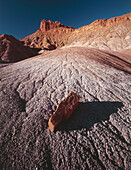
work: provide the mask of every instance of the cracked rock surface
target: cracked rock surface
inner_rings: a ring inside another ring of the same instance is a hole
[[[0,122],[0,134],[0,156],[1,166],[4,169],[69,169],[112,169],[131,169],[131,114],[130,105],[131,79],[130,74],[131,70],[130,65],[130,59],[127,61],[123,54],[116,53],[99,50],[77,47],[79,48],[70,48],[57,50],[4,67],[0,68]],[[48,127],[48,120],[55,110],[57,105],[68,95],[70,91],[76,92],[80,97],[80,101],[78,106],[71,116],[68,122],[61,124],[58,128],[55,133],[51,133]]]

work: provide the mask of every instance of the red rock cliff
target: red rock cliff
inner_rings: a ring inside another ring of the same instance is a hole
[[[49,20],[50,21],[42,20],[40,26],[40,30],[43,32],[53,29],[60,27],[69,28],[69,27],[63,25],[59,22],[57,21],[53,22]]]

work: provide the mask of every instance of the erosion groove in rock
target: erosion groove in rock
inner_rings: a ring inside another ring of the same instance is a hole
[[[0,120],[2,121],[1,136],[0,140],[1,164],[4,169],[79,169],[130,169],[131,147],[131,125],[130,94],[131,88],[130,84],[131,80],[130,74],[130,63],[124,60],[124,55],[111,53],[106,51],[102,51],[94,49],[82,48],[72,48],[55,50],[44,55],[39,56],[26,60],[1,68],[0,69],[0,77],[1,81],[0,86],[0,105],[1,111]],[[48,126],[48,121],[50,117],[55,110],[57,105],[68,95],[70,91],[76,92],[80,97],[80,103],[70,118],[68,122],[61,124],[55,133],[50,133]],[[22,102],[24,107],[20,108],[20,107]]]

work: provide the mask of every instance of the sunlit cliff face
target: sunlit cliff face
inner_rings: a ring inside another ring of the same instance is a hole
[[[31,46],[32,47],[45,48],[49,49],[52,47],[57,48],[62,47],[66,45],[75,46],[83,46],[97,48],[102,49],[113,50],[115,51],[130,48],[131,40],[131,29],[130,31],[131,25],[131,15],[130,13],[119,17],[115,17],[108,20],[107,19],[97,20],[90,24],[91,25],[84,26],[78,29],[73,29],[72,27],[68,27],[63,25],[59,22],[58,21],[54,22],[50,21],[42,20],[40,25],[40,29],[33,34],[29,36],[22,39],[25,43],[25,45]]]

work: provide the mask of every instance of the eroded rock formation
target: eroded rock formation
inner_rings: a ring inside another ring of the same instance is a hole
[[[111,169],[131,169],[131,130],[130,126],[131,122],[130,95],[131,88],[130,84],[131,80],[131,59],[130,55],[131,33],[131,13],[123,16],[114,18],[109,20],[98,20],[88,26],[82,27],[76,30],[70,27],[62,26],[59,22],[43,21],[40,30],[33,34],[23,39],[26,45],[33,47],[43,47],[43,51],[47,48],[51,47],[56,48],[66,45],[64,48],[57,49],[53,51],[48,51],[38,56],[9,65],[0,69],[0,133],[0,169],[44,169],[74,169],[92,169],[96,170]],[[62,120],[68,119],[68,122],[61,122],[61,126],[58,126],[56,133],[51,133],[48,127],[48,121],[52,113],[62,113],[58,111],[64,108],[60,105],[56,111],[56,106],[68,95],[71,90],[80,96],[79,104],[72,115],[68,114],[68,118],[62,116],[63,113],[59,115]],[[8,61],[7,56],[15,57],[16,48],[21,54],[21,58],[25,56],[25,47],[11,36],[1,35],[0,55],[5,57],[3,61]],[[105,50],[100,50],[96,48],[107,49]],[[11,44],[13,38],[13,47]],[[19,59],[16,56],[16,61]],[[122,50],[120,54],[119,50]],[[111,51],[116,50],[117,52]]]
[[[11,35],[3,34],[1,35],[0,36],[0,62],[15,62],[20,61],[24,59],[26,59],[32,56],[37,55],[37,54],[39,50],[37,49],[32,49],[29,47],[24,46],[21,42],[12,36]]]
[[[40,24],[40,29],[33,34],[19,40],[26,42],[25,43],[25,45],[28,46],[33,47],[51,49],[48,47],[52,46],[56,47],[53,49],[64,46],[68,41],[68,39],[72,31],[73,32],[75,30],[74,28],[62,25],[61,23],[57,21],[53,22],[49,20],[50,21],[42,20]]]
[[[82,27],[78,29],[74,29],[63,25],[59,22],[58,21],[54,22],[43,20],[42,20],[40,25],[40,29],[33,34],[26,37],[20,40],[25,41],[25,45],[27,45],[40,48],[48,48],[49,45],[53,45],[56,48],[62,47],[66,45],[67,46],[71,47],[82,46],[101,49],[108,50],[118,51],[127,49],[131,49],[131,45],[130,47],[131,41],[131,13],[125,15],[117,17],[112,18],[107,20],[108,19],[100,19],[95,21],[89,25],[85,26]]]
[[[53,22],[49,20],[50,21],[42,20],[40,24],[40,30],[43,32],[48,31],[52,29],[55,29],[61,27],[66,28],[70,28],[72,27],[65,26],[61,24],[61,23],[57,21]]]
[[[121,51],[127,49],[131,49],[131,13],[125,15],[109,19],[109,20],[104,19],[100,20],[97,20],[90,24],[91,25],[84,26],[74,31],[69,39],[70,42],[71,40],[71,43],[66,46],[71,47],[78,47],[76,46],[82,47],[86,47],[102,49],[107,50],[117,51]]]

